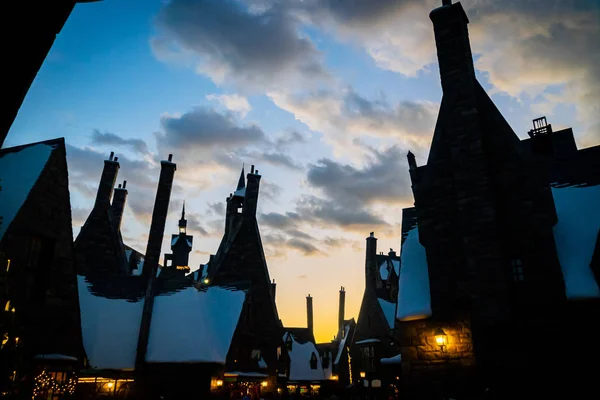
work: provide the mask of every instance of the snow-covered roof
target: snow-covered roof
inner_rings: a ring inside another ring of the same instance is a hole
[[[398,354],[398,355],[388,358],[381,358],[380,362],[382,363],[380,364],[400,364],[401,362],[401,354]]]
[[[362,344],[376,343],[380,342],[380,340],[375,338],[369,338],[371,339],[367,339],[355,342],[355,344],[359,345]]]
[[[243,377],[262,378],[268,378],[268,375],[263,373],[253,372],[252,372],[232,371],[234,372],[226,372],[225,371],[224,376],[232,376]]]
[[[265,361],[263,357],[261,357],[258,363],[259,368],[266,368],[268,367],[266,362]]]
[[[188,239],[186,239],[187,244],[191,249],[192,245],[192,242]]]
[[[241,197],[245,197],[245,193],[246,189],[244,186],[243,188],[239,189],[234,192],[234,196]]]
[[[168,363],[185,362],[211,362],[224,364],[239,320],[245,298],[245,291],[231,290],[216,286],[200,291],[193,287],[189,287],[173,294],[156,296],[154,303],[146,361],[151,362],[164,362]]]
[[[387,322],[390,329],[393,329],[395,324],[396,305],[397,304],[380,298],[378,298],[379,303],[382,310],[385,316]]]
[[[340,359],[345,347],[346,347],[346,339],[348,338],[349,332],[351,327],[349,323],[344,326],[344,333],[339,343],[338,349],[334,363],[335,364],[339,364]]]
[[[177,236],[172,237],[171,246],[174,246],[177,242],[179,238],[178,234]]]
[[[576,186],[557,188],[553,186],[552,190],[558,218],[558,222],[553,228],[557,251],[564,278],[567,297],[571,299],[582,298],[593,298],[600,297],[600,290],[590,267],[600,227],[600,185],[583,187]]]
[[[320,381],[325,379],[324,373],[318,352],[314,343],[308,341],[304,343],[297,342],[292,334],[286,332],[283,338],[285,343],[289,334],[292,339],[292,347],[288,352],[290,359],[290,366],[289,381]],[[310,361],[313,354],[314,354],[317,360],[317,369],[311,369]]]
[[[77,361],[78,361],[78,358],[72,356],[60,354],[39,354],[34,357],[35,359],[52,360]]]
[[[132,302],[122,299],[110,299],[93,295],[90,290],[92,286],[86,281],[84,276],[77,276],[81,318],[81,323],[84,348],[92,368],[125,370],[134,368],[135,364],[136,352],[143,306],[143,300]]]
[[[380,276],[382,280],[386,280],[389,278],[389,274],[391,270],[387,267],[389,267],[389,263],[391,262],[391,266],[394,270],[396,274],[396,276],[398,276],[400,267],[400,261],[386,257],[379,267]]]
[[[408,234],[402,246],[401,253],[401,266],[399,278],[399,287],[397,311],[396,317],[400,320],[403,321],[425,318],[431,315],[431,304],[428,269],[425,248],[419,243],[418,227],[415,226]]]
[[[6,231],[24,203],[44,168],[55,146],[43,143],[33,145],[24,147],[18,150],[12,151],[8,151],[0,155],[0,236],[1,241]]]
[[[379,271],[380,271],[380,275],[382,280],[387,280],[388,278],[388,264],[386,259],[380,266]]]

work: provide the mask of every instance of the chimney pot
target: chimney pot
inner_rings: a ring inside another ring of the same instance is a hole
[[[254,165],[251,165],[251,174],[255,173],[254,172]]]
[[[126,187],[127,182],[125,179],[123,182],[123,189],[127,188]]]
[[[118,184],[118,185],[119,190],[122,186],[121,184]]]
[[[172,162],[172,158],[173,156],[174,155],[170,154],[168,156],[168,161],[171,162]]]
[[[116,163],[118,161],[118,157],[115,157],[114,160]]]
[[[450,0],[442,0],[442,5],[446,6],[447,5],[451,5],[452,3],[452,1]]]
[[[114,152],[111,151],[109,158],[110,161],[112,161],[114,156]]]

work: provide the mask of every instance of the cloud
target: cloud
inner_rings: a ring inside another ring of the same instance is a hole
[[[333,200],[319,198],[315,196],[305,195],[298,200],[296,207],[296,211],[301,217],[305,221],[330,227],[333,225],[349,230],[357,230],[362,231],[368,227],[383,227],[388,225],[382,217],[365,208],[351,208],[345,207]]]
[[[208,203],[208,214],[211,215],[221,216],[225,216],[225,206],[223,202],[217,202],[213,203]]]
[[[296,144],[304,144],[307,140],[305,136],[296,131],[291,131],[276,139],[274,144],[277,151],[283,151]]]
[[[265,213],[259,214],[258,218],[261,224],[271,227],[284,230],[285,229],[292,228],[296,226],[298,215],[294,213],[289,212],[285,214],[277,213],[275,212]]]
[[[299,33],[300,21],[283,7],[254,8],[250,9],[239,2],[228,0],[204,0],[198,1],[172,0],[163,7],[156,18],[156,24],[158,35],[153,42],[155,53],[162,59],[172,58],[171,54],[175,52],[190,53],[199,59],[198,71],[208,76],[217,83],[232,82],[243,88],[255,88],[276,87],[283,84],[289,85],[296,81],[306,81],[308,77],[314,80],[327,75],[322,64],[321,55],[310,40]]]
[[[149,153],[148,147],[145,141],[141,139],[125,139],[113,133],[107,132],[103,133],[96,129],[94,129],[92,135],[92,144],[107,146],[114,146],[118,147],[122,146],[129,147],[136,152],[143,155]]]
[[[428,102],[404,101],[391,104],[382,96],[377,99],[369,99],[359,94],[350,87],[337,90],[323,90],[299,93],[270,92],[269,96],[277,106],[294,114],[297,119],[303,122],[311,129],[323,133],[327,139],[336,144],[344,146],[352,145],[352,140],[366,135],[382,138],[393,139],[407,146],[416,147],[426,147],[430,143],[439,105]]]
[[[156,135],[159,148],[173,148],[185,152],[193,152],[199,150],[230,149],[261,142],[265,140],[265,135],[261,128],[256,125],[239,126],[233,115],[220,113],[210,108],[198,107],[180,116],[164,115],[161,119],[162,133]]]
[[[382,151],[371,149],[370,160],[361,167],[340,163],[330,159],[322,159],[317,163],[309,166],[307,174],[307,180],[310,185],[321,190],[327,197],[342,205],[365,207],[374,203],[403,203],[410,199],[412,195],[409,176],[407,170],[406,152],[395,145]]]
[[[320,250],[315,246],[305,241],[295,238],[294,238],[287,241],[287,245],[291,248],[302,252],[304,256],[310,256],[318,254],[321,254]]]
[[[237,94],[233,94],[229,95],[225,94],[221,95],[214,94],[210,94],[205,97],[209,100],[215,101],[221,104],[229,110],[233,112],[238,113],[243,119],[250,112],[252,108],[246,98]]]
[[[198,215],[192,214],[186,214],[186,218],[188,221],[188,226],[193,232],[197,233],[202,236],[208,236],[209,232],[204,228],[200,222],[200,218]]]

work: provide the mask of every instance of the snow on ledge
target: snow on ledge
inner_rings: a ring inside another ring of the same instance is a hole
[[[177,293],[155,297],[146,361],[151,362],[177,363],[182,362],[210,362],[224,364],[239,320],[245,298],[245,291],[230,290],[216,286],[209,288],[205,291],[199,291],[194,287],[190,287]]]
[[[340,341],[337,354],[335,359],[334,364],[339,364],[340,359],[343,352],[346,344],[346,340],[349,334],[350,328],[350,324],[348,324],[343,327],[344,331],[342,339]]]
[[[418,227],[409,231],[401,250],[401,264],[399,280],[399,288],[397,312],[396,318],[402,321],[407,321],[426,318],[432,315],[431,304],[428,269],[425,248],[419,243]]]
[[[0,216],[2,220],[0,224],[0,240],[2,239],[6,231],[24,203],[44,168],[52,152],[54,147],[48,144],[42,143],[25,147],[20,150],[6,153],[0,156],[0,202]]]
[[[401,354],[398,354],[398,355],[388,358],[381,358],[380,362],[382,363],[380,364],[400,364],[401,362]]]
[[[590,267],[600,227],[600,185],[595,186],[552,188],[558,219],[558,223],[553,227],[553,231],[558,255],[564,278],[567,298],[571,299],[592,298],[600,297],[600,290]]]
[[[371,338],[372,339],[367,339],[356,342],[354,343],[357,345],[363,344],[376,343],[377,343],[381,341],[379,339]]]
[[[58,354],[39,354],[34,357],[35,359],[52,360],[76,361],[78,361],[78,358],[76,357],[66,355]]]

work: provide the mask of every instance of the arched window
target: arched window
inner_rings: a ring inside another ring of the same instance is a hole
[[[10,305],[10,301],[11,300],[7,301],[4,309],[5,311],[9,311],[11,310]]]

